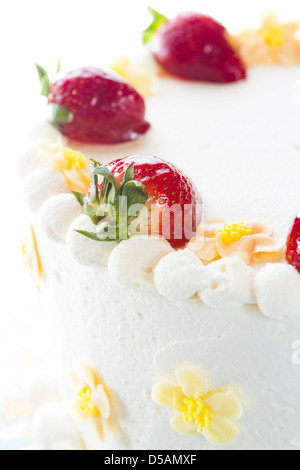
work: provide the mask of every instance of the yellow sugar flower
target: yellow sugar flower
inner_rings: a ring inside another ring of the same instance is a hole
[[[246,223],[242,222],[239,223],[229,224],[224,219],[213,219],[205,222],[204,227],[200,226],[200,230],[196,237],[190,241],[188,246],[190,250],[195,252],[200,259],[206,264],[221,258],[232,257],[239,257],[247,264],[257,261],[263,261],[267,262],[278,261],[283,258],[285,249],[285,243],[283,239],[272,238],[272,228],[262,221],[256,220],[252,220]]]
[[[152,398],[156,403],[173,408],[175,413],[170,422],[172,428],[179,433],[187,435],[193,435],[202,434],[212,445],[228,445],[235,441],[239,433],[239,426],[237,422],[242,417],[242,406],[240,401],[235,392],[229,389],[210,391],[207,379],[202,372],[188,369],[180,369],[174,372],[177,379],[178,385],[174,385],[170,383],[162,383],[156,384],[152,390]]]
[[[297,35],[300,29],[300,21],[289,22],[284,24],[280,23],[276,15],[272,13],[268,13],[262,17],[262,25],[256,30],[247,30],[241,33],[234,38],[235,46],[242,57],[246,65],[274,64],[289,65],[295,65],[300,64],[300,41]]]
[[[26,269],[28,269],[38,289],[40,289],[41,282],[43,278],[44,274],[41,260],[40,256],[36,237],[34,229],[31,224],[28,229],[24,235],[24,240],[21,246],[23,259]]]
[[[39,157],[42,165],[52,171],[57,171],[62,173],[65,177],[71,191],[74,191],[86,193],[90,185],[90,178],[88,160],[82,153],[69,147],[64,146],[61,141],[55,141],[46,140],[40,144],[39,153]]]
[[[88,366],[80,363],[73,374],[74,384],[76,388],[76,401],[73,406],[73,410],[78,419],[84,423],[94,426],[102,440],[104,439],[104,432],[105,424],[109,422],[111,412],[110,399],[106,387],[97,377],[93,369]]]

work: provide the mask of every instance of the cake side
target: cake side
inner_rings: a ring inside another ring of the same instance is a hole
[[[88,449],[109,449],[125,448],[140,449],[211,449],[216,448],[203,437],[178,435],[168,423],[175,412],[155,404],[151,399],[151,389],[160,382],[176,384],[175,371],[179,368],[197,368],[206,373],[211,383],[212,390],[232,389],[240,399],[243,409],[238,439],[226,449],[295,449],[300,431],[297,418],[300,408],[298,392],[299,382],[296,365],[292,363],[292,344],[300,335],[300,321],[272,321],[260,314],[256,307],[246,307],[236,312],[226,313],[207,307],[198,299],[179,302],[167,301],[154,291],[146,291],[142,289],[123,289],[115,285],[107,274],[107,268],[81,266],[71,258],[64,245],[55,245],[42,236],[39,238],[45,275],[44,301],[55,325],[54,329],[56,341],[61,346],[57,349],[60,372],[60,385],[64,403],[71,407],[76,403],[78,390],[72,380],[72,375],[76,370],[78,363],[88,364],[104,382],[109,394],[111,403],[111,417],[104,425],[102,442],[92,422],[82,424],[74,414],[75,420]]]

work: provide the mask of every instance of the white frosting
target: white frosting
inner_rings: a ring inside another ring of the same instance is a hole
[[[23,182],[23,196],[25,201],[32,211],[32,212],[37,213],[43,204],[45,202],[51,197],[63,193],[69,193],[70,191],[65,178],[60,172],[53,172],[42,168],[34,171],[25,178]]]
[[[58,388],[58,384],[57,371],[53,366],[49,365],[45,365],[41,366],[37,366],[31,369],[28,374],[24,383],[25,395],[27,401],[34,411],[40,407],[50,402],[59,402],[60,398]]]
[[[55,403],[51,403],[40,408],[34,415],[32,425],[33,434],[38,443],[41,450],[84,450],[84,445],[80,435],[70,415],[68,408],[61,404]]]
[[[256,278],[255,284],[257,300],[258,305],[263,314],[270,318],[277,319],[296,318],[300,318],[300,275],[293,266],[282,264],[269,264],[260,271]]]
[[[101,227],[94,224],[89,216],[82,214],[73,222],[68,231],[66,241],[69,252],[73,258],[83,265],[88,266],[107,266],[109,256],[112,251],[117,245],[117,243],[113,241],[109,242],[102,242],[96,241],[76,232],[76,230],[79,230],[96,233]]]
[[[254,292],[254,270],[245,264],[240,258],[233,257],[231,258],[224,258],[212,263],[207,267],[209,282],[203,289],[199,290],[199,296],[203,302],[209,306],[219,310],[229,311],[237,309],[247,304],[256,304]]]
[[[122,241],[113,251],[110,256],[108,264],[108,269],[111,277],[114,282],[122,287],[153,286],[153,272],[156,265],[160,259],[173,251],[173,250],[167,241],[161,238],[142,236],[135,236],[127,240]]]
[[[207,277],[209,273],[205,268],[202,263],[196,255],[188,249],[186,249],[179,251],[175,251],[162,258],[159,262],[154,271],[154,283],[159,293],[163,296],[174,301],[187,299],[193,296],[207,281]]]
[[[31,173],[36,170],[41,168],[42,166],[39,156],[39,152],[38,148],[39,144],[36,140],[27,144],[23,150],[19,158],[18,163],[18,170],[20,178],[23,179]]]
[[[70,226],[73,222],[82,212],[82,207],[77,200],[72,194],[60,194],[50,198],[49,200],[45,202],[40,211],[39,218],[40,225],[43,233],[55,242],[60,242],[66,239],[67,232]]]

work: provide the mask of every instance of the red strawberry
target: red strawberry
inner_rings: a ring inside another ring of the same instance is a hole
[[[300,212],[294,222],[291,228],[287,239],[286,258],[287,263],[293,266],[300,272]]]
[[[138,203],[148,206],[149,212],[149,233],[153,233],[153,214],[160,212],[162,217],[166,217],[166,211],[175,205],[180,211],[170,212],[170,223],[165,226],[161,219],[154,232],[163,236],[167,239],[174,248],[181,248],[193,235],[192,231],[188,235],[187,230],[195,231],[202,218],[197,204],[201,204],[201,198],[194,184],[179,170],[174,166],[157,157],[151,156],[131,156],[111,162],[106,168],[95,162],[91,163],[96,166],[92,168],[93,174],[103,176],[98,183],[98,196],[95,192],[95,187],[93,183],[88,200],[85,205],[85,212],[95,217],[95,203],[105,203],[114,201],[113,203],[118,214],[118,195],[128,196],[128,206]],[[95,223],[101,222],[97,218],[93,219]],[[80,195],[74,193],[80,200]],[[111,199],[111,192],[114,193]]]
[[[239,56],[230,43],[228,33],[225,27],[210,17],[195,13],[185,13],[178,15],[175,19],[169,20],[151,9],[155,21],[144,33],[144,42],[148,42],[152,35],[156,34],[152,44],[152,51],[157,62],[169,73],[184,79],[197,80],[222,83],[233,82],[246,78],[246,69]]]
[[[52,114],[51,122],[66,137],[83,142],[92,143],[112,144],[134,140],[147,131],[150,126],[145,120],[145,104],[143,98],[128,84],[120,78],[96,68],[90,67],[81,68],[69,73],[64,77],[51,84],[47,73],[42,67],[37,66],[39,74],[43,87],[42,94],[47,97]]]

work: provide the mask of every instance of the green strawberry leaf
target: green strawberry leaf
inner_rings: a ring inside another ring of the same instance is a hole
[[[59,74],[61,70],[61,63],[60,59],[58,59],[58,63],[57,67],[56,74]]]
[[[86,200],[87,196],[86,194],[74,191],[72,192],[73,194],[76,198],[82,207],[83,205],[84,207]]]
[[[144,45],[145,45],[151,41],[156,32],[159,27],[168,21],[167,17],[161,14],[149,6],[148,9],[150,13],[153,17],[153,21],[152,22],[147,29],[143,31],[142,37],[142,41]]]
[[[94,169],[102,165],[99,162],[93,159],[90,159],[90,171],[92,176],[91,181],[91,187],[90,202],[93,203],[98,203],[100,202],[98,186],[98,176],[94,174]]]
[[[78,230],[76,232],[93,240],[101,242],[106,241],[120,241],[129,238],[128,228],[130,223],[136,216],[128,217],[131,206],[136,205],[145,206],[148,196],[143,183],[134,180],[134,163],[130,164],[126,170],[121,186],[116,195],[116,181],[114,176],[110,170],[95,160],[90,159],[90,169],[92,177],[90,192],[89,197],[81,193],[76,192],[72,193],[83,207],[84,213],[89,216],[96,226],[105,218],[110,221],[109,224],[104,226],[97,233]],[[99,185],[98,176],[102,176],[103,180],[100,195],[98,185]]]
[[[35,64],[36,68],[38,72],[39,79],[42,86],[41,95],[47,98],[49,97],[50,90],[51,86],[51,82],[50,81],[49,76],[46,70],[38,64]]]
[[[97,232],[91,232],[79,230],[75,230],[75,232],[85,236],[86,237],[95,241],[102,242],[108,242],[115,241],[119,239],[118,231],[118,227],[109,225],[102,228],[102,229]]]
[[[127,203],[129,209],[131,206],[136,204],[145,205],[146,202],[148,198],[148,195],[143,184],[140,182],[132,180],[132,181],[127,182],[124,187],[122,194],[123,197],[127,197]]]
[[[80,234],[90,239],[97,241],[103,241],[98,237],[97,233],[93,232],[91,232],[80,230],[75,230],[75,232]]]
[[[59,130],[61,126],[62,126],[71,122],[72,122],[73,118],[73,114],[70,112],[65,108],[55,103],[49,103],[50,115],[50,121],[53,126],[58,128]]]
[[[98,175],[103,176],[103,181],[101,193],[100,198],[100,204],[110,204],[114,205],[115,204],[116,192],[116,181],[114,176],[108,168],[104,166],[100,166],[95,168],[94,169],[93,174],[94,176],[95,174],[98,179]]]

